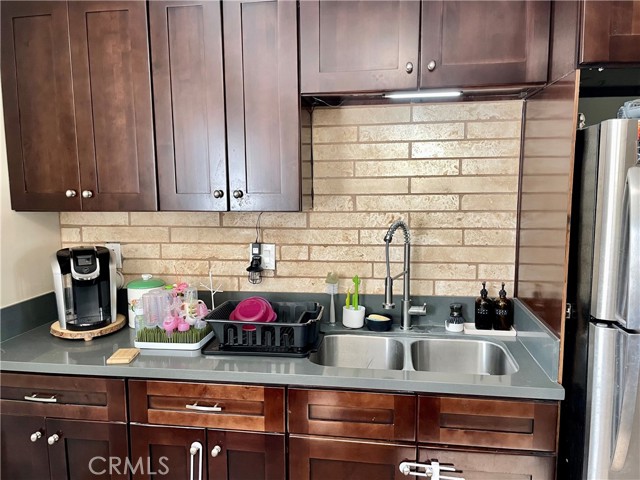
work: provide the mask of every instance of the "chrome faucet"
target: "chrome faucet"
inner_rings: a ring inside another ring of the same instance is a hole
[[[402,311],[401,318],[401,329],[408,330],[412,328],[411,321],[411,316],[422,316],[426,315],[426,303],[421,306],[411,306],[410,291],[410,236],[408,227],[404,221],[400,220],[392,224],[384,237],[386,262],[385,294],[383,306],[384,309],[392,309],[396,307],[393,301],[393,281],[403,275],[403,298],[401,302]],[[390,274],[389,246],[394,234],[399,227],[404,233],[404,262],[403,271],[392,278]]]

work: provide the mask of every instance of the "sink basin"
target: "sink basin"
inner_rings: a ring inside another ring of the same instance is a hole
[[[414,370],[419,371],[489,375],[508,375],[517,372],[518,367],[512,356],[501,346],[492,342],[483,340],[430,338],[413,342],[411,346],[411,357]]]
[[[310,361],[319,365],[352,368],[398,370],[403,369],[404,347],[400,341],[391,338],[351,335],[329,335],[325,337],[319,347],[318,351],[310,355]]]

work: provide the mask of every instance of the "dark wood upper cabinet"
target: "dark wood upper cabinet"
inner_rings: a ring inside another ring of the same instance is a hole
[[[68,32],[67,4],[63,2],[12,2],[2,1],[1,6],[1,64],[4,117],[12,207],[16,210],[81,210],[80,184],[74,105]],[[64,196],[67,190],[77,192],[75,197]]]
[[[149,70],[146,7],[145,2],[2,2],[2,74],[12,205],[15,210],[155,210],[157,202]]]
[[[194,2],[180,1],[156,1],[149,3],[149,15],[157,159],[160,210],[227,210],[228,206],[223,69],[221,9],[219,1]]]
[[[250,211],[262,210],[279,211],[298,211],[301,207],[300,127],[300,102],[298,85],[297,24],[297,2],[268,0],[247,1],[223,2],[228,161],[228,178],[231,210]]]
[[[579,64],[602,63],[640,63],[640,0],[608,1],[590,1],[582,1],[581,8],[581,38],[582,38],[579,56]]]
[[[550,18],[550,2],[529,0],[477,1],[462,1],[452,0],[426,1],[422,0],[422,15],[420,81],[420,88],[503,85],[515,84],[544,83],[547,79]]]
[[[71,50],[81,185],[84,210],[110,210],[114,211],[153,210],[157,209],[155,164],[153,140],[148,38],[146,4],[141,1],[88,1],[84,2],[69,2],[69,31]]]
[[[418,85],[418,62],[420,3],[416,1],[336,1],[315,0],[300,2],[300,65],[301,88],[302,94],[415,89]]]

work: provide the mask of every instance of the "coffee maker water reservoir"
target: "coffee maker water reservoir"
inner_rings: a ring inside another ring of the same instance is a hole
[[[111,251],[104,247],[98,246],[64,248],[57,251],[52,260],[52,266],[58,314],[61,328],[69,330],[94,330],[108,325],[116,320],[116,266]]]

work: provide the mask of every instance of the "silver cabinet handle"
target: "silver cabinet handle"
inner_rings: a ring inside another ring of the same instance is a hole
[[[434,60],[432,60],[428,62],[427,66],[427,70],[430,71],[430,72],[435,70],[436,66],[436,61]]]
[[[67,198],[71,198],[76,197],[77,193],[77,191],[73,189],[68,189],[67,191],[66,189],[65,195]]]
[[[51,395],[50,397],[40,397],[39,398],[38,393],[34,393],[31,395],[26,395],[24,396],[24,400],[25,400],[44,403],[57,403],[57,399],[55,395]]]
[[[212,457],[217,457],[220,453],[222,449],[221,448],[219,445],[217,445],[212,449],[211,454]]]
[[[198,405],[196,401],[194,404],[189,404],[185,405],[186,410],[187,409],[199,411],[210,412],[221,412],[223,408],[216,403],[214,406],[204,406]]]
[[[462,477],[453,477],[441,475],[440,472],[457,472],[454,466],[445,466],[436,461],[430,461],[430,463],[403,462],[399,464],[399,469],[402,474],[406,476],[410,475],[420,477],[425,477],[432,478],[432,480],[466,480]]]
[[[234,198],[239,199],[243,197],[243,192],[240,190],[234,190],[233,195]]]
[[[57,434],[54,434],[49,437],[48,436],[47,442],[49,445],[53,445],[60,440],[60,436],[56,433]]]
[[[41,431],[37,431],[33,433],[32,433],[30,437],[31,442],[35,442],[41,438],[42,438],[42,433]]]
[[[214,190],[213,194],[214,198],[216,198],[218,199],[223,197],[224,196],[224,192],[221,190]]]
[[[82,197],[86,199],[94,197],[93,196],[93,192],[90,190],[83,190],[82,193]]]
[[[412,62],[407,62],[406,65],[405,69],[408,74],[412,73],[414,66]]]
[[[190,447],[189,452],[191,456],[190,463],[190,480],[195,480],[194,473],[194,458],[197,453],[199,456],[199,462],[198,479],[202,480],[202,472],[203,460],[202,455],[203,447],[201,443],[195,440]]]

